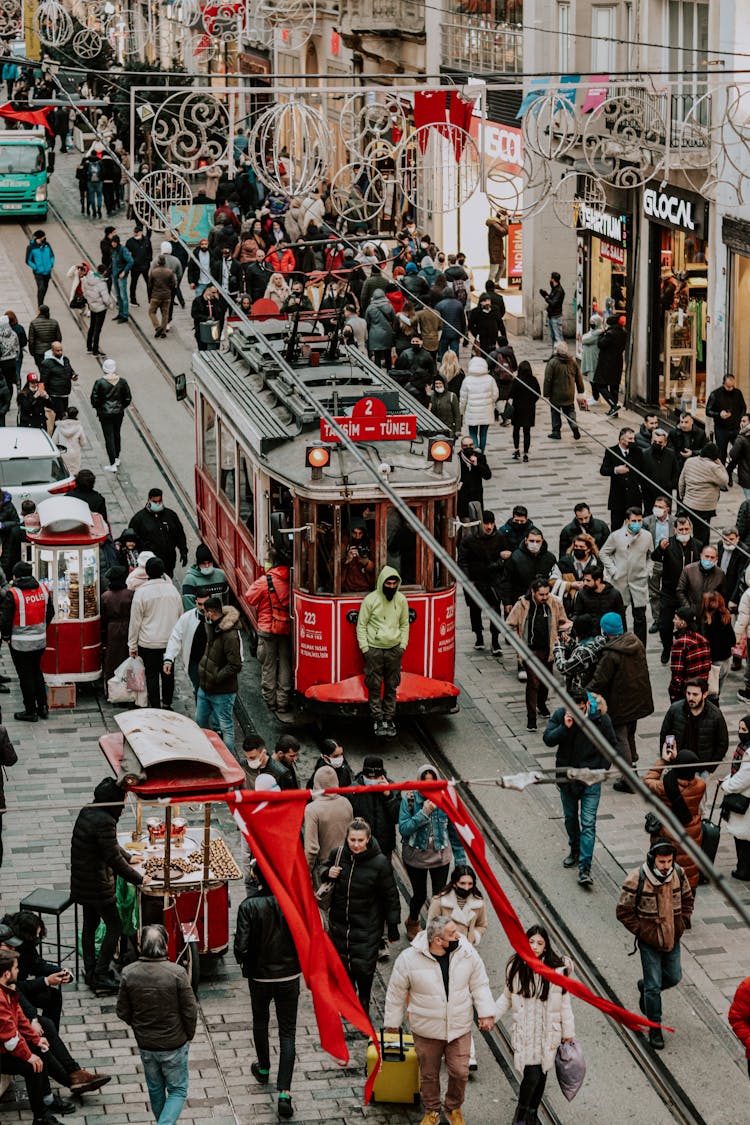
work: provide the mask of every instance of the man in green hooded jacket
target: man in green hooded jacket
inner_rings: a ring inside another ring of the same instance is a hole
[[[408,643],[409,633],[408,602],[400,591],[401,577],[394,568],[385,565],[378,576],[376,588],[362,600],[357,623],[357,640],[364,657],[365,669],[364,681],[368,692],[368,703],[374,727],[376,737],[396,737],[396,728],[394,720],[397,690],[400,680],[402,657]]]

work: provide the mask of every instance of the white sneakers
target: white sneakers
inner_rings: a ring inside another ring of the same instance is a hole
[[[105,466],[105,471],[116,473],[118,469],[117,463]]]

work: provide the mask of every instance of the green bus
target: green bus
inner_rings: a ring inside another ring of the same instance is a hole
[[[47,194],[48,190],[47,149],[44,130],[40,128],[29,130],[0,130],[0,215],[13,214],[46,218],[48,206]]]

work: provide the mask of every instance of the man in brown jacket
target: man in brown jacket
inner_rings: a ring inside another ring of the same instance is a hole
[[[517,600],[507,619],[507,624],[532,650],[534,654],[548,669],[552,669],[554,646],[562,633],[572,629],[572,622],[568,619],[561,601],[552,595],[549,578],[535,578],[531,584],[529,592]],[[537,731],[537,712],[546,718],[551,714],[547,706],[548,690],[538,677],[530,665],[522,664],[518,674],[520,680],[526,682],[525,694],[527,714],[527,731]]]
[[[147,287],[149,298],[148,314],[154,328],[156,338],[165,338],[172,298],[176,288],[177,280],[175,272],[167,267],[164,256],[160,254],[148,276]],[[157,311],[161,316],[161,322],[157,318]]]
[[[235,734],[233,710],[238,688],[238,677],[242,669],[243,657],[239,626],[239,612],[235,607],[223,605],[219,597],[211,597],[206,600],[204,608],[205,616],[206,646],[198,668],[199,684],[196,699],[195,721],[199,726],[216,730],[231,753],[235,754]]]
[[[694,900],[687,876],[675,861],[676,847],[671,841],[660,839],[653,844],[642,867],[631,872],[625,880],[616,908],[616,917],[636,938],[641,958],[643,978],[637,982],[640,994],[639,1007],[649,1020],[658,1023],[662,1021],[661,992],[678,984],[681,978],[680,940],[685,929],[690,929]],[[649,1030],[650,1045],[657,1050],[662,1050],[665,1046],[662,1030],[658,1028]]]

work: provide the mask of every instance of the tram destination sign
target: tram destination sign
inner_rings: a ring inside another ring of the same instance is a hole
[[[413,414],[389,414],[384,401],[374,397],[366,397],[356,402],[351,415],[333,418],[352,441],[402,441],[417,438],[417,417]],[[322,441],[331,442],[339,442],[340,438],[327,421],[321,418],[320,423],[320,436]]]

